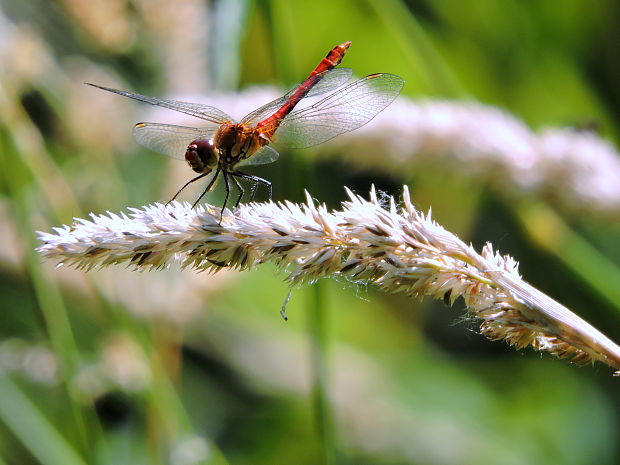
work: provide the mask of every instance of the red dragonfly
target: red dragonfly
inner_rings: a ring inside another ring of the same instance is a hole
[[[141,122],[134,126],[133,134],[138,143],[154,151],[179,159],[185,159],[192,169],[199,174],[184,185],[170,201],[174,200],[188,185],[206,176],[215,170],[215,174],[193,206],[213,187],[220,173],[225,177],[226,195],[222,212],[230,195],[230,177],[240,192],[234,207],[238,205],[245,192],[237,178],[251,181],[250,202],[254,197],[259,183],[267,186],[271,200],[272,186],[268,180],[237,170],[240,166],[271,163],[278,158],[278,152],[270,146],[272,142],[291,148],[304,148],[319,144],[343,133],[357,129],[367,123],[395,100],[404,85],[403,79],[393,74],[372,74],[342,87],[351,78],[352,70],[344,68],[334,69],[341,61],[351,42],[346,42],[333,48],[303,82],[281,97],[264,105],[247,115],[238,123],[223,111],[208,105],[156,98],[86,83],[91,86],[143,102],[184,113],[211,123],[210,127],[198,128],[158,123]],[[302,99],[327,93],[341,87],[342,88],[312,105],[293,111],[296,106]]]

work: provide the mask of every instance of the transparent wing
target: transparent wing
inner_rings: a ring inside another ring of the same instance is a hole
[[[305,97],[310,97],[320,95],[332,91],[345,84],[350,78],[352,74],[352,70],[348,68],[338,68],[324,72],[322,78],[313,86]],[[248,124],[257,123],[263,120],[272,114],[282,106],[297,90],[303,83],[301,83],[282,96],[251,112],[242,119],[240,123]]]
[[[346,132],[354,130],[369,122],[380,112],[393,102],[400,92],[404,84],[404,80],[398,76],[391,74],[373,74],[352,83],[311,106],[291,112],[287,117],[283,119],[276,131],[273,139],[280,145],[292,148],[304,148],[319,144]]]
[[[147,123],[143,122],[135,125],[133,131],[134,137],[139,144],[151,150],[177,159],[184,160],[186,149],[190,142],[197,139],[211,139],[217,128],[196,128],[164,124],[156,123]]]
[[[248,159],[244,160],[236,165],[237,166],[259,165],[271,163],[275,161],[279,158],[279,153],[273,148],[269,146],[264,146]]]
[[[230,122],[234,121],[231,117],[222,111],[214,107],[202,104],[163,99],[152,97],[111,88],[105,87],[90,83],[86,83],[87,85],[143,102],[180,112],[220,125],[226,122]]]

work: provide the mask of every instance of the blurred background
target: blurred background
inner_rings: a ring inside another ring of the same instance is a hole
[[[407,80],[401,98],[369,126],[311,150],[283,151],[278,162],[251,170],[274,183],[274,200],[303,201],[305,190],[335,209],[345,197],[344,185],[365,196],[372,185],[395,197],[409,184],[415,205],[478,249],[486,242],[519,260],[524,278],[620,342],[619,160],[620,74],[620,5],[616,1],[358,0],[291,2],[283,0],[149,0],[2,0],[0,7],[0,351],[0,464],[388,464],[612,464],[620,461],[618,382],[602,364],[580,369],[529,350],[519,351],[479,336],[459,300],[452,309],[431,299],[420,302],[342,281],[328,280],[293,290],[286,323],[278,313],[289,289],[270,264],[248,273],[201,274],[179,269],[141,273],[122,268],[82,272],[44,263],[36,253],[36,229],[45,231],[93,212],[120,211],[168,199],[193,173],[184,163],[148,152],[131,140],[131,126],[141,120],[177,123],[180,116],[85,86],[87,81],[144,94],[214,104],[237,118],[301,81],[332,47],[347,40],[354,42],[342,63],[358,76],[389,71]],[[206,200],[220,205],[221,187]],[[202,185],[181,197],[192,202]]]

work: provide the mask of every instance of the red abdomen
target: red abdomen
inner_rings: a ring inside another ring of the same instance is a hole
[[[333,48],[303,82],[298,87],[296,91],[274,114],[257,124],[257,130],[266,126],[268,132],[266,136],[270,138],[273,134],[279,125],[279,122],[291,112],[299,101],[306,96],[311,89],[320,81],[324,73],[336,67],[342,60],[351,42],[348,41]]]

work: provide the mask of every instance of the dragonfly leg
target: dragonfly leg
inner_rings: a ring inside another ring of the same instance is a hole
[[[237,182],[236,177],[239,177],[248,180],[251,184],[251,188],[249,200],[251,202],[253,201],[257,190],[258,185],[258,181],[252,178],[247,177],[243,175],[238,172],[231,172],[231,174],[235,180],[235,182],[239,185],[238,180]]]
[[[268,197],[270,201],[272,198],[272,183],[264,179],[257,176],[251,175],[238,171],[234,171],[231,175],[241,177],[250,181],[254,183],[254,185],[251,196],[250,201],[252,201],[256,192],[256,188],[258,183],[263,184],[268,187]]]
[[[234,208],[237,208],[245,192],[245,191],[242,186],[234,175],[233,174],[232,178],[239,191],[239,195],[236,202],[234,206]]]
[[[194,208],[202,198],[203,196],[209,192],[214,185],[217,178],[220,172],[220,169],[218,168],[214,176],[207,186],[206,188],[193,204],[191,208]],[[203,174],[194,180],[195,180],[205,175]]]
[[[206,176],[209,173],[203,173],[198,176],[191,179],[181,187],[169,201],[165,204],[166,206],[176,199],[179,194],[190,184]]]
[[[253,201],[258,187],[258,182],[256,181],[252,181],[252,185],[250,199],[249,199],[251,203]]]
[[[220,225],[222,220],[223,215],[223,211],[225,210],[228,200],[230,193],[230,186],[228,176],[229,173],[225,171],[222,171],[223,176],[225,181],[225,185],[226,191],[225,197],[223,205],[221,209],[220,218]]]
[[[258,181],[252,180],[250,181],[252,184],[250,199],[249,199],[251,203],[254,200],[256,192],[257,192],[258,184],[259,184]]]

